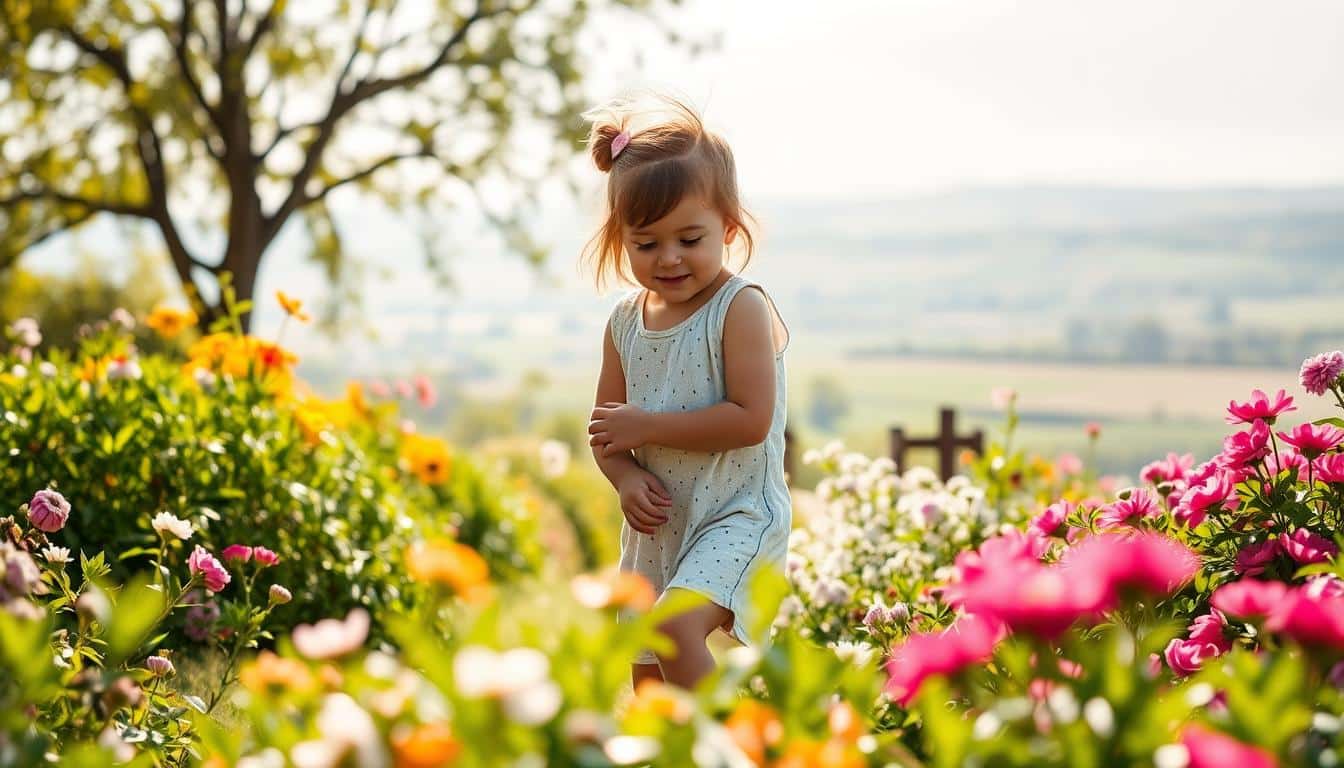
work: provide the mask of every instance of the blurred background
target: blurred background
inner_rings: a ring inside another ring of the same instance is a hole
[[[837,439],[868,453],[886,452],[889,426],[931,433],[939,405],[955,406],[964,427],[998,427],[991,389],[1017,390],[1023,443],[1046,456],[1085,451],[1084,423],[1100,423],[1099,467],[1127,475],[1174,447],[1207,458],[1225,435],[1224,404],[1257,388],[1295,392],[1302,358],[1344,343],[1344,18],[1339,2],[1032,2],[687,0],[681,3],[513,3],[527,12],[491,19],[492,2],[290,3],[260,36],[266,3],[236,2],[238,40],[256,35],[254,58],[217,67],[217,33],[207,8],[180,27],[180,5],[123,15],[105,2],[6,4],[0,123],[0,320],[39,316],[51,344],[122,305],[141,317],[157,304],[218,306],[217,274],[246,271],[252,334],[274,339],[284,318],[275,290],[303,299],[319,322],[285,327],[283,343],[300,357],[299,374],[321,393],[341,393],[350,378],[374,387],[424,374],[438,393],[416,421],[469,447],[517,434],[562,440],[582,454],[605,319],[620,290],[599,293],[576,259],[599,217],[604,181],[585,159],[581,108],[632,89],[653,87],[687,98],[734,146],[744,198],[762,225],[763,245],[746,273],[771,290],[790,328],[790,420],[801,448]],[[249,151],[229,133],[245,103]],[[1325,400],[1300,398],[1304,417],[1325,414]]]

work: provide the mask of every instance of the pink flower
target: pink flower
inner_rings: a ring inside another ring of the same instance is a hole
[[[1200,485],[1194,486],[1185,491],[1173,512],[1173,519],[1191,528],[1197,527],[1205,518],[1208,513],[1219,508],[1226,510],[1235,510],[1240,502],[1230,475],[1224,472],[1216,475]]]
[[[58,532],[65,526],[71,511],[71,504],[56,490],[45,489],[37,492],[28,504],[28,517],[33,526],[45,532],[50,533]]]
[[[1239,468],[1257,461],[1269,454],[1270,428],[1262,421],[1256,421],[1251,428],[1243,432],[1235,433],[1224,439],[1224,451],[1218,458],[1221,465],[1227,468]]]
[[[1227,626],[1226,618],[1216,609],[1209,613],[1195,618],[1188,629],[1188,636],[1190,641],[1202,644],[1210,644],[1216,646],[1221,654],[1231,649],[1231,642],[1227,639],[1225,631]]]
[[[1049,541],[1036,535],[1014,530],[984,541],[978,550],[961,552],[954,561],[954,582],[942,588],[943,598],[949,605],[958,606],[967,585],[986,577],[997,578],[1006,572],[1020,570],[1026,566],[1036,564],[1049,547]]]
[[[275,566],[280,560],[278,554],[264,547],[257,546],[252,548],[253,557],[257,564],[265,567]]]
[[[1185,480],[1188,473],[1194,464],[1194,458],[1192,454],[1187,454],[1180,456],[1174,453],[1168,453],[1166,459],[1153,462],[1145,466],[1141,471],[1140,476],[1143,481],[1156,485],[1166,482],[1172,482]]]
[[[1056,461],[1056,468],[1061,475],[1069,476],[1081,474],[1084,468],[1082,460],[1076,455],[1072,453],[1064,453],[1059,455]]]
[[[190,605],[185,616],[184,630],[188,637],[199,642],[207,640],[213,628],[221,613],[217,603],[212,600],[207,601],[205,593],[200,590],[194,590],[184,597],[184,603]]]
[[[1285,537],[1281,537],[1281,546],[1294,560],[1303,565],[1327,561],[1338,553],[1338,547],[1332,542],[1316,534],[1305,528],[1299,528]]]
[[[1344,372],[1344,352],[1338,350],[1328,353],[1324,353],[1304,360],[1300,373],[1300,383],[1307,392],[1314,395],[1322,395],[1337,383],[1340,377]]]
[[[1154,533],[1132,534],[1101,534],[1088,537],[1066,551],[1060,562],[1062,567],[1070,571],[1079,579],[1098,579],[1106,594],[1112,598],[1121,590],[1131,588],[1159,595],[1168,595],[1189,581],[1200,568],[1199,556],[1183,544],[1165,535]]]
[[[1206,659],[1218,657],[1222,652],[1217,645],[1210,643],[1201,643],[1190,640],[1184,640],[1177,638],[1173,638],[1166,647],[1163,655],[1169,667],[1179,676],[1183,677],[1198,671]]]
[[[1302,588],[1308,596],[1314,599],[1331,598],[1344,596],[1344,581],[1331,574],[1320,574],[1309,578]]]
[[[1101,433],[1101,425],[1096,421],[1086,423],[1084,430],[1087,436],[1091,439],[1097,439]]]
[[[243,563],[249,561],[253,556],[253,547],[237,544],[227,546],[221,553],[221,558],[226,562],[235,563]]]
[[[1227,422],[1231,424],[1243,423],[1250,424],[1258,420],[1262,420],[1271,425],[1275,423],[1276,417],[1282,413],[1297,410],[1292,397],[1286,395],[1286,390],[1280,389],[1271,401],[1262,390],[1254,389],[1250,400],[1240,404],[1234,401],[1229,402]]]
[[[893,649],[891,660],[887,664],[888,679],[886,690],[903,706],[908,706],[917,694],[924,680],[933,676],[954,674],[969,666],[986,662],[992,657],[994,647],[1002,635],[1002,630],[989,619],[972,615],[964,615],[951,626],[939,633],[914,633],[902,644]]]
[[[437,401],[437,395],[432,383],[427,376],[422,375],[415,377],[413,384],[417,399],[422,407],[427,408],[432,408]]]
[[[375,380],[369,383],[369,391],[374,397],[381,398],[388,398],[391,394],[391,389],[385,381],[381,380]]]
[[[212,555],[198,544],[188,559],[189,569],[193,577],[199,575],[207,589],[212,592],[220,592],[231,582],[231,576],[221,563]]]
[[[1306,423],[1299,425],[1289,433],[1277,432],[1278,436],[1287,443],[1294,446],[1307,460],[1312,460],[1344,442],[1344,430],[1329,424],[1317,425]]]
[[[1240,619],[1246,619],[1267,616],[1270,612],[1286,595],[1288,588],[1282,581],[1262,581],[1248,578],[1221,586],[1211,595],[1210,604],[1217,610]]]
[[[1327,483],[1344,483],[1344,454],[1337,453],[1320,456],[1313,463],[1315,478]]]
[[[1227,768],[1232,765],[1241,768],[1277,768],[1277,762],[1272,754],[1260,748],[1245,744],[1231,737],[1198,724],[1191,724],[1183,730],[1180,743],[1186,747],[1189,757],[1187,768]]]
[[[269,600],[272,604],[281,605],[291,602],[292,598],[292,593],[282,585],[278,584],[272,584],[268,591]]]
[[[310,659],[323,660],[338,658],[349,654],[359,649],[367,638],[370,625],[370,617],[367,611],[361,608],[351,609],[345,620],[324,619],[312,625],[302,624],[293,629],[292,638],[296,649],[302,655]]]
[[[1335,649],[1344,648],[1344,597],[1314,597],[1305,589],[1299,588],[1288,591],[1283,598],[1272,607],[1265,624],[1267,630],[1288,635],[1304,645],[1322,646]]]
[[[1243,547],[1238,553],[1235,560],[1234,571],[1240,575],[1253,576],[1263,573],[1278,555],[1281,549],[1281,545],[1278,539],[1267,539],[1258,543],[1249,544]]]
[[[1005,410],[1014,404],[1017,398],[1017,393],[1014,389],[1007,387],[998,387],[991,390],[991,404],[997,410]]]
[[[1058,501],[1045,509],[1042,513],[1032,520],[1029,526],[1029,531],[1043,537],[1048,537],[1056,534],[1064,524],[1068,516],[1076,510],[1076,505],[1068,501]]]
[[[410,382],[405,380],[397,380],[394,386],[398,397],[404,399],[408,398],[412,396],[412,386]]]
[[[1277,475],[1289,469],[1297,469],[1299,477],[1304,477],[1307,461],[1301,454],[1290,451],[1281,451],[1276,454],[1272,454],[1266,458],[1265,465],[1271,475]]]
[[[1125,523],[1151,517],[1155,517],[1160,511],[1155,501],[1146,489],[1134,489],[1126,499],[1121,499],[1103,508],[1098,518],[1098,523],[1105,528],[1117,527]]]
[[[172,676],[175,672],[174,666],[168,658],[163,656],[155,655],[147,658],[145,661],[146,668],[150,670],[156,677],[167,677]]]

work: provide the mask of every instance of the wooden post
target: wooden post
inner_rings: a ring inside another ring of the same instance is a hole
[[[984,437],[982,429],[965,436],[958,436],[956,430],[956,413],[953,408],[944,406],[939,410],[939,430],[937,436],[926,438],[913,438],[907,437],[903,428],[895,427],[891,429],[891,452],[899,474],[903,474],[906,469],[905,452],[911,448],[936,448],[939,456],[939,474],[945,482],[957,472],[957,448],[967,448],[982,454]]]

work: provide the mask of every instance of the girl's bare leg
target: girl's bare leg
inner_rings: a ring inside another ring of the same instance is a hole
[[[632,664],[632,681],[634,689],[637,690],[642,683],[647,680],[651,680],[659,682],[664,682],[664,680],[661,669],[657,663],[652,664]]]
[[[659,656],[659,663],[664,681],[692,690],[700,680],[714,669],[714,660],[706,646],[706,640],[713,630],[728,623],[734,617],[729,610],[706,600],[703,604],[666,621],[658,628],[671,639],[676,647],[675,655]]]

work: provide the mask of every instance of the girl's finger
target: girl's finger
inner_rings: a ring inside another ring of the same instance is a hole
[[[609,433],[605,432],[594,433],[590,440],[590,445],[592,446],[605,445],[610,443]]]
[[[650,475],[647,479],[646,486],[663,498],[670,502],[672,497],[665,489],[660,480],[656,476]]]
[[[667,522],[667,516],[653,504],[652,500],[646,496],[637,499],[637,503],[640,509],[654,522],[659,525]]]
[[[645,533],[653,533],[656,528],[656,521],[650,519],[638,509],[632,506],[626,513],[626,521],[635,529]]]
[[[589,434],[594,434],[600,431],[604,431],[605,427],[604,421],[597,419],[590,421],[588,429]]]

